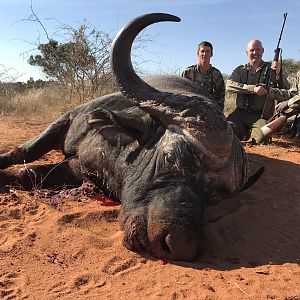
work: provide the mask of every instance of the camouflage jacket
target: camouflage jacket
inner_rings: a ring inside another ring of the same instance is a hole
[[[187,69],[183,71],[181,76],[190,80],[198,84],[206,90],[212,97],[214,101],[221,109],[223,111],[224,107],[225,89],[225,85],[223,77],[220,71],[216,67],[211,66],[209,70],[205,72],[201,71],[198,65],[191,65]]]
[[[290,88],[291,96],[294,96],[288,100],[288,104],[289,108],[293,109],[298,108],[300,108],[300,70],[297,74],[292,86],[291,90]]]
[[[269,89],[269,97],[273,99],[276,99],[280,97],[278,95],[285,98],[281,101],[288,100],[288,107],[292,110],[298,108],[300,108],[300,70],[296,75],[291,88],[288,90],[272,88]]]
[[[271,95],[259,96],[254,93],[254,88],[259,84],[265,84],[265,80],[264,75],[267,69],[270,65],[269,63],[262,61],[260,66],[255,72],[251,72],[249,63],[238,66],[233,72],[229,78],[226,83],[226,91],[236,96],[235,97],[236,107],[243,109],[248,106],[254,111],[258,111],[262,112],[262,118],[269,119],[273,115],[275,106],[275,100],[280,102],[286,100],[287,95],[286,90],[289,89],[289,83],[285,77],[283,77],[283,84],[282,88],[274,88],[275,93]],[[267,99],[271,101],[266,102]],[[245,107],[245,103],[247,104]]]

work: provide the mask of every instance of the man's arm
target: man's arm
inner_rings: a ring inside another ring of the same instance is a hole
[[[181,77],[186,78],[187,78],[187,70],[185,70],[181,73]]]
[[[300,72],[298,72],[296,77],[294,81],[293,82],[292,86],[289,90],[285,89],[273,88],[269,88],[269,98],[271,99],[275,99],[280,102],[289,100],[291,105],[295,102],[297,106],[297,102],[298,104],[297,96],[299,97],[300,76]]]
[[[216,89],[214,95],[214,99],[215,97],[216,102],[223,112],[224,109],[225,93],[225,84],[224,79],[221,73],[221,72],[218,71],[216,79]]]
[[[288,100],[288,107],[292,109],[299,108],[300,108],[300,96],[298,95],[297,95],[292,98]]]
[[[242,82],[242,70],[241,66],[238,66],[233,72],[229,78],[226,82],[226,90],[230,92],[245,94],[250,94],[254,93],[254,91],[255,85],[250,85],[243,83]]]
[[[290,88],[290,84],[285,76],[283,76],[283,88],[285,89],[289,89]]]
[[[275,88],[270,87],[268,91],[268,95],[269,99],[274,100],[276,100],[280,102],[283,101],[285,101],[295,96],[295,93],[294,93],[290,90]]]
[[[192,68],[189,67],[187,68],[182,72],[181,77],[188,79],[191,81],[194,81],[194,77],[195,77],[193,72],[194,72]]]

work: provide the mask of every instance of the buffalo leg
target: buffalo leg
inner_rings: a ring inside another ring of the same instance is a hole
[[[18,172],[10,171],[0,171],[0,187],[11,186],[27,190],[45,188],[50,188],[69,187],[80,186],[84,180],[75,175],[69,165],[68,161],[62,163],[46,165],[40,165],[32,166],[20,169]]]
[[[8,152],[0,155],[0,169],[5,169],[5,168],[14,164],[20,164],[32,162],[38,159],[43,155],[50,151],[55,149],[59,149],[65,137],[66,132],[69,127],[69,119],[67,114],[47,127],[39,136]]]

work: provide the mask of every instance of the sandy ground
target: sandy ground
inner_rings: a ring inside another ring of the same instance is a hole
[[[245,146],[249,155],[251,167],[255,170],[264,165],[266,170],[259,182],[234,199],[230,199],[238,204],[238,209],[215,222],[209,223],[204,229],[206,236],[203,253],[195,262],[164,262],[148,255],[130,252],[122,246],[122,235],[118,222],[119,206],[102,206],[100,202],[88,196],[80,199],[71,193],[62,199],[51,201],[51,193],[46,191],[42,193],[38,191],[27,192],[15,190],[0,194],[0,299],[178,299],[271,299],[300,300],[300,148],[296,141],[277,137],[270,146]],[[0,116],[0,152],[4,152],[32,137],[42,130],[47,125],[40,125]],[[42,157],[42,162],[51,162],[60,159],[60,155],[54,151]],[[214,207],[206,213],[215,214]],[[222,204],[226,209],[228,199]],[[222,206],[218,206],[218,211],[222,210]]]

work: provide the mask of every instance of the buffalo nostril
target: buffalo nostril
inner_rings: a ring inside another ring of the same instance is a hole
[[[165,241],[162,246],[164,250],[168,253],[169,253],[168,258],[168,259],[173,260],[178,260],[189,261],[195,258],[198,250],[198,246],[196,240],[193,238],[187,236],[186,234],[178,232],[173,232],[166,235]]]

